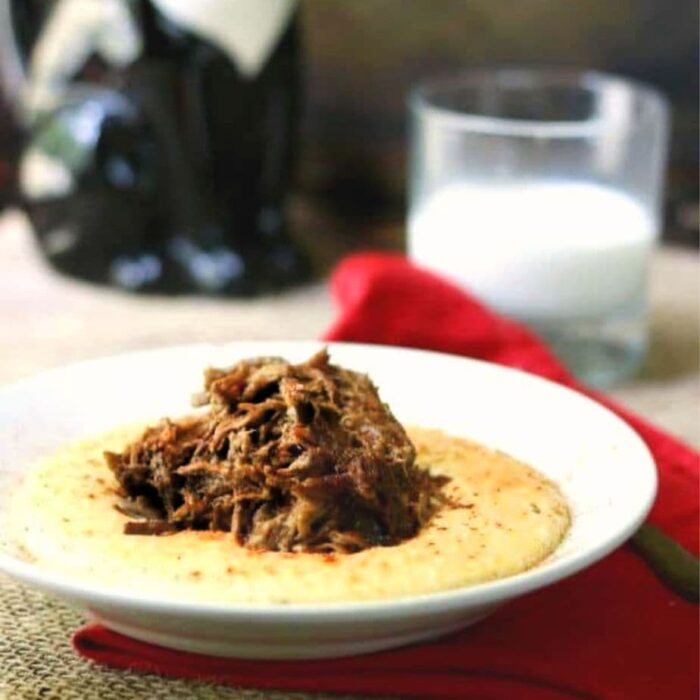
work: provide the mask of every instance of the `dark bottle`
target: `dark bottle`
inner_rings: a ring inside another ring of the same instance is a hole
[[[21,198],[46,257],[59,270],[78,277],[134,290],[173,293],[252,294],[294,283],[307,277],[306,260],[288,234],[284,206],[292,175],[298,123],[300,80],[300,34],[296,0],[0,0],[7,2],[20,76],[14,82],[14,98],[25,139],[18,167]]]

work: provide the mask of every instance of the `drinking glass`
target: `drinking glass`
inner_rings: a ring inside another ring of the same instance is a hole
[[[408,250],[414,261],[452,279],[498,310],[533,327],[578,377],[593,385],[604,386],[636,372],[647,348],[647,291],[649,259],[659,234],[669,120],[666,100],[652,88],[637,82],[601,73],[554,69],[482,69],[419,86],[410,96],[411,136]]]

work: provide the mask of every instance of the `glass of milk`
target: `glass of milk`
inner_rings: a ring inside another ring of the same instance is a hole
[[[531,326],[582,380],[601,387],[631,374],[640,367],[647,343],[647,277],[650,254],[658,237],[668,134],[668,109],[665,99],[648,86],[605,74],[564,70],[475,70],[460,76],[423,85],[413,92],[409,100],[412,120],[410,201],[408,225],[408,252],[416,262],[454,280],[499,311]]]

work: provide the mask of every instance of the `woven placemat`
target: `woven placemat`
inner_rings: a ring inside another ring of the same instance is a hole
[[[82,613],[62,603],[15,582],[0,574],[0,699],[10,700],[193,700],[229,699],[234,700],[272,700],[309,698],[307,694],[246,690],[219,686],[201,682],[168,679],[154,675],[142,674],[104,668],[82,659],[73,652],[70,642],[72,632],[86,620]],[[338,696],[314,695],[313,699],[332,698],[338,700]]]

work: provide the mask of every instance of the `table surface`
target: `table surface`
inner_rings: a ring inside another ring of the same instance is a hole
[[[327,289],[322,282],[280,295],[253,300],[221,300],[198,298],[142,298],[69,280],[48,270],[41,260],[21,216],[11,212],[0,218],[0,327],[5,330],[0,349],[0,384],[55,366],[95,356],[180,343],[228,341],[238,339],[306,339],[318,337],[333,319],[333,305]],[[0,698],[185,698],[194,695],[203,698],[301,697],[296,695],[219,688],[205,684],[161,679],[97,668],[73,656],[68,642],[70,632],[82,623],[81,613],[0,576]],[[607,392],[632,409],[694,445],[700,445],[700,312],[700,258],[695,251],[662,248],[654,255],[651,272],[651,348],[641,375]]]

